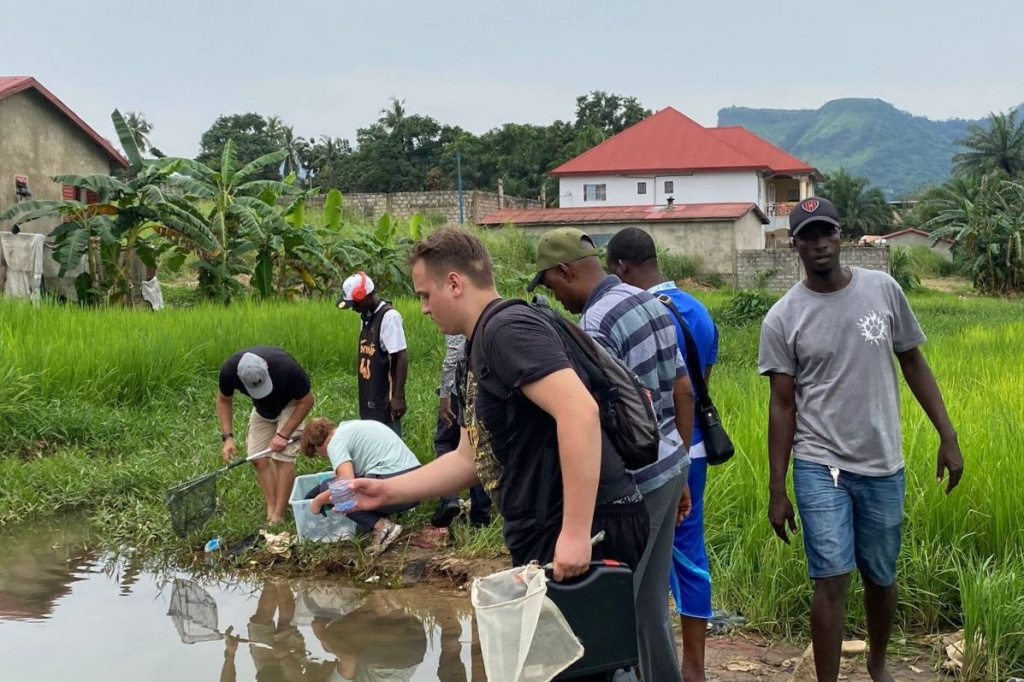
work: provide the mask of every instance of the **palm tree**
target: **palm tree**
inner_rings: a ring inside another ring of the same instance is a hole
[[[333,189],[338,187],[338,178],[344,156],[352,152],[347,140],[339,138],[332,138],[328,136],[321,136],[320,141],[314,145],[311,154],[313,167],[321,189]]]
[[[1017,120],[1018,110],[1012,110],[1008,113],[990,114],[987,126],[973,125],[969,126],[967,136],[957,143],[967,150],[953,155],[954,172],[959,175],[984,174],[991,171],[1000,171],[1013,178],[1024,172],[1024,120]]]
[[[976,180],[972,186],[958,186],[955,182],[947,183],[944,191],[937,192],[934,201],[938,213],[927,225],[932,228],[931,237],[936,240],[946,237],[953,239],[953,249],[963,257],[976,289],[984,293],[1006,294],[1024,289],[1024,185],[1008,180],[1001,172],[993,172]]]
[[[280,144],[283,142],[283,132],[285,127],[280,116],[272,115],[266,118],[266,132],[275,143]]]
[[[405,100],[398,100],[395,96],[390,99],[391,104],[389,108],[380,110],[382,115],[379,120],[389,131],[393,131],[398,124],[406,117],[406,110],[404,107]]]
[[[281,130],[281,143],[284,150],[288,152],[283,164],[283,176],[286,178],[294,172],[297,176],[303,167],[302,161],[303,151],[308,144],[304,138],[295,135],[292,126],[284,126]]]
[[[240,167],[233,140],[228,140],[224,147],[219,169],[215,170],[200,162],[186,159],[180,160],[181,173],[168,179],[168,184],[184,189],[188,197],[209,201],[212,205],[208,217],[210,229],[218,246],[198,260],[200,288],[207,297],[219,299],[226,303],[241,287],[234,277],[248,270],[245,254],[251,251],[253,242],[262,241],[269,228],[282,234],[286,229],[283,214],[274,207],[278,196],[300,194],[297,189],[279,180],[259,180],[259,174],[264,167],[279,168],[288,154],[283,150],[266,154]],[[274,198],[268,202],[267,193]]]
[[[123,119],[139,151],[142,153],[152,149],[152,145],[148,137],[152,130],[152,126],[147,120],[143,112],[128,111]]]
[[[893,223],[893,211],[886,201],[881,189],[871,186],[866,178],[851,175],[843,168],[827,175],[824,185],[819,188],[818,195],[827,199],[837,207],[844,232],[851,238],[855,239],[867,234],[887,234]]]

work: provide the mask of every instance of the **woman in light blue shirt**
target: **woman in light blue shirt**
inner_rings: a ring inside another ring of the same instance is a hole
[[[308,457],[322,456],[330,459],[333,471],[339,478],[390,478],[417,468],[421,465],[414,454],[397,434],[385,424],[370,420],[355,420],[342,422],[336,425],[326,418],[314,418],[306,425],[300,444],[301,451]],[[362,528],[373,533],[373,542],[367,552],[372,556],[380,554],[401,534],[402,526],[388,519],[388,515],[408,510],[416,503],[393,506],[371,511],[353,511],[345,514]],[[310,511],[315,514],[321,513],[322,508],[331,502],[331,494],[326,482],[312,491],[308,497],[312,497]]]

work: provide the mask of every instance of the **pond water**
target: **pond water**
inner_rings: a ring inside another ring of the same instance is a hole
[[[269,580],[263,583],[209,579],[170,570],[149,570],[131,554],[118,558],[91,550],[79,529],[58,524],[2,533],[0,559],[0,680],[218,680],[311,680],[479,681],[485,680],[468,597],[423,587],[394,590],[372,590],[336,580]]]

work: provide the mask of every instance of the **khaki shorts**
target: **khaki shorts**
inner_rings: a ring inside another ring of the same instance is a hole
[[[251,412],[246,441],[247,451],[249,455],[267,450],[277,431],[281,429],[289,420],[298,404],[297,400],[290,401],[275,420],[267,419],[258,414],[255,408]],[[272,453],[271,458],[277,461],[295,463],[299,449],[299,442],[290,443],[281,453]],[[300,424],[290,436],[296,438],[301,437],[304,425]]]

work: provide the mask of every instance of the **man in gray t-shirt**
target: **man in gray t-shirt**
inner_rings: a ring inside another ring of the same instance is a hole
[[[789,544],[788,530],[796,532],[795,515],[785,487],[792,452],[794,485],[814,592],[811,620],[817,679],[834,682],[838,676],[849,575],[857,568],[863,578],[869,642],[868,670],[875,682],[892,680],[886,668],[885,655],[897,599],[895,568],[901,540],[904,488],[899,389],[894,354],[908,385],[940,435],[938,466],[939,481],[949,471],[948,494],[959,482],[963,469],[962,455],[939,389],[919,346],[926,339],[900,287],[887,273],[840,266],[840,227],[838,211],[827,199],[808,198],[790,213],[790,234],[808,276],[771,308],[762,325],[758,369],[770,378],[769,432],[770,488],[769,518],[777,535]]]

